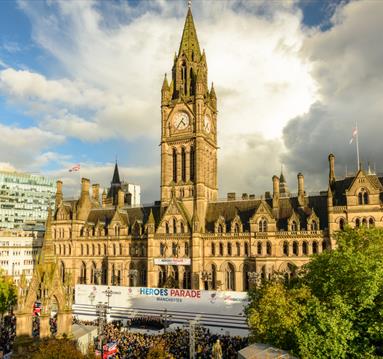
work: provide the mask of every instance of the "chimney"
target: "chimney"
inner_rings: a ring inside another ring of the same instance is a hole
[[[106,207],[106,203],[107,195],[105,189],[105,187],[102,194],[102,207],[104,208]]]
[[[90,180],[85,178],[82,178],[81,183],[81,190],[82,194],[80,195],[89,194],[90,184]]]
[[[227,193],[227,200],[230,201],[234,201],[236,198],[236,193],[234,192],[231,192]]]
[[[303,207],[305,203],[305,199],[304,182],[304,177],[302,173],[298,173],[297,177],[298,181],[298,202],[301,207]]]
[[[329,165],[329,183],[332,188],[333,183],[334,185],[335,179],[335,157],[331,152],[328,157]]]
[[[123,190],[119,189],[118,194],[118,205],[117,203],[118,208],[122,208],[124,206],[125,198],[125,194]]]
[[[63,182],[60,180],[59,179],[56,183],[56,188],[55,203],[55,207],[57,210],[58,205],[62,202],[63,198],[62,188],[63,186]]]
[[[95,200],[98,204],[99,202],[99,193],[100,185],[98,184],[93,184],[92,187],[92,196],[93,200]]]

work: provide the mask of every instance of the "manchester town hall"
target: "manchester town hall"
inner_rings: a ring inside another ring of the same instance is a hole
[[[242,291],[247,290],[253,279],[269,278],[274,272],[282,272],[287,276],[291,276],[296,268],[308,262],[311,255],[334,247],[334,233],[346,226],[381,226],[383,222],[383,179],[370,171],[359,170],[356,174],[340,179],[335,177],[335,156],[329,154],[329,189],[311,196],[305,192],[304,177],[300,172],[297,176],[297,195],[290,193],[283,173],[272,178],[272,190],[259,197],[243,194],[239,198],[232,192],[223,200],[218,199],[217,176],[217,97],[213,85],[209,86],[206,53],[201,52],[190,7],[186,18],[179,50],[175,56],[170,79],[165,76],[161,90],[161,199],[150,206],[133,207],[128,205],[116,164],[110,189],[100,194],[99,187],[83,177],[81,185],[81,194],[78,200],[67,201],[63,199],[62,182],[58,181],[52,230],[55,252],[59,259],[63,280],[68,272],[77,284],[89,284],[229,290]]]

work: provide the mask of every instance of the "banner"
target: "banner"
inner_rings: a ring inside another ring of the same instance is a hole
[[[154,264],[157,265],[191,265],[191,259],[189,258],[155,258],[154,260]]]
[[[141,287],[132,287],[110,286],[111,294],[109,298],[110,305],[114,307],[130,308],[151,309],[180,311],[232,315],[242,315],[244,307],[248,303],[247,292],[223,291],[212,291],[188,289],[155,288]],[[106,294],[107,286],[82,285],[76,285],[75,292],[75,304],[96,305],[100,302],[104,303],[109,301]]]

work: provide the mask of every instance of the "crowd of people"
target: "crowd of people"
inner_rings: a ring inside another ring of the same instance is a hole
[[[161,317],[157,316],[141,316],[139,317],[135,317],[127,320],[127,326],[133,328],[142,328],[146,329],[159,330],[164,328],[165,324],[164,320]]]
[[[8,315],[3,317],[3,319],[0,324],[0,351],[4,354],[6,354],[10,352],[12,347],[12,344],[14,340],[16,331],[16,319],[14,315]]]
[[[136,333],[126,330],[122,330],[111,323],[104,326],[104,334],[107,342],[116,342],[118,347],[118,354],[116,357],[120,359],[127,359],[146,358],[151,347],[158,347],[163,346],[169,354],[169,358],[176,359],[189,359],[189,330],[180,328],[161,334],[155,335]],[[198,326],[195,330],[195,357],[198,359],[208,359],[212,358],[213,345],[219,340],[222,351],[222,359],[231,359],[237,358],[237,352],[241,349],[248,345],[248,338],[212,334],[208,329]]]
[[[149,316],[133,318],[127,322],[125,327],[121,321],[115,321],[111,323],[104,325],[103,332],[103,342],[108,343],[113,342],[117,343],[118,353],[115,358],[122,359],[129,359],[146,358],[151,348],[163,347],[168,354],[168,359],[189,359],[189,350],[190,342],[188,329],[179,328],[159,334],[146,334],[135,332],[129,329],[136,327],[140,328],[144,327],[148,329],[163,326],[162,318]],[[222,350],[222,359],[226,359],[237,358],[237,352],[249,344],[247,338],[225,335],[212,334],[208,329],[201,327],[196,327],[195,332],[195,351],[197,359],[208,359],[212,358],[213,348],[218,339]],[[13,316],[5,316],[2,324],[0,328],[0,350],[5,354],[11,351],[16,329],[16,318]],[[37,316],[33,318],[33,334],[37,336],[39,331],[39,319]],[[80,321],[74,317],[73,322],[78,324],[89,325],[98,325],[97,321]],[[56,318],[51,318],[50,321],[52,335],[57,329]]]

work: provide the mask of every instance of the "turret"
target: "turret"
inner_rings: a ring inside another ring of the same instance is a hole
[[[153,234],[155,230],[155,221],[154,216],[152,210],[153,209],[150,209],[150,213],[148,219],[147,225],[148,231],[149,234]]]
[[[167,80],[167,76],[165,72],[165,74],[164,79],[161,91],[161,104],[164,105],[165,105],[169,102],[170,98],[170,88]]]
[[[98,184],[93,184],[92,187],[92,198],[95,202],[99,203],[99,191],[100,185]]]
[[[279,176],[274,175],[272,178],[273,184],[273,208],[277,208],[279,205],[279,200],[280,194],[279,189],[280,181],[278,177]]]
[[[107,194],[105,188],[104,189],[102,195],[102,207],[105,208],[106,206]]]
[[[212,82],[210,93],[210,102],[214,110],[218,109],[217,108],[217,99],[214,87],[214,85]]]
[[[125,198],[125,194],[123,190],[121,189],[119,189],[118,194],[118,201],[117,206],[118,208],[122,208],[124,206]]]
[[[63,182],[60,180],[59,179],[56,183],[56,187],[55,204],[55,205],[56,210],[61,203],[63,199],[63,194],[62,190],[63,186]]]
[[[304,177],[302,173],[298,173],[297,177],[298,181],[298,200],[299,206],[303,207],[305,204],[305,199],[304,182]]]

